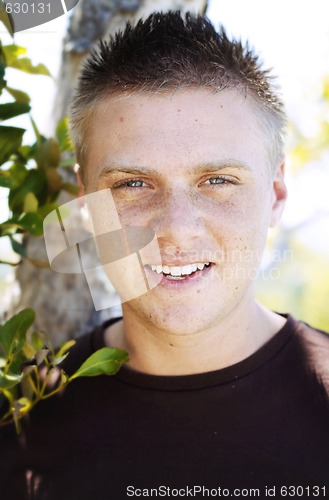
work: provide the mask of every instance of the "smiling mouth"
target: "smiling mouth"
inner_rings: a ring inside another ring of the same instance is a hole
[[[209,268],[213,263],[208,262],[206,263],[194,263],[182,266],[171,266],[153,265],[149,266],[152,270],[158,274],[162,274],[166,279],[174,281],[180,281],[185,280],[191,277],[196,275],[204,270]]]

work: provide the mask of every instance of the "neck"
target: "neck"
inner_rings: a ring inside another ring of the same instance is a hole
[[[124,319],[116,323],[106,331],[105,338],[106,344],[126,350],[129,354],[129,367],[137,371],[155,375],[183,375],[209,372],[230,366],[241,361],[254,353],[281,329],[286,319],[272,312],[253,301],[246,304],[241,303],[237,310],[224,317],[220,324],[192,334],[177,334],[163,331],[139,318],[129,314],[129,308],[123,306],[123,315]]]

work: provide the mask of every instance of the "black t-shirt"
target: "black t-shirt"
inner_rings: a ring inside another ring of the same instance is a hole
[[[139,497],[190,498],[236,496],[268,498],[275,493],[275,498],[324,498],[329,495],[329,336],[289,317],[284,327],[264,346],[248,358],[230,367],[207,373],[183,376],[156,376],[135,372],[126,365],[116,375],[77,379],[61,394],[39,404],[24,423],[25,432],[17,439],[14,429],[8,427],[0,430],[0,500],[120,500]],[[102,326],[80,338],[67,359],[66,370],[72,374],[88,356],[104,345],[104,330],[111,322],[107,322]]]

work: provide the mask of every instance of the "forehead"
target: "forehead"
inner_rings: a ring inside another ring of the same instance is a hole
[[[137,167],[141,165],[164,169],[173,167],[192,168],[198,164],[226,159],[233,161],[254,163],[260,160],[264,162],[266,154],[266,143],[256,110],[251,102],[235,90],[227,90],[214,94],[206,89],[179,91],[171,95],[142,93],[110,98],[97,107],[94,111],[87,130],[87,159],[88,170],[92,168],[95,175],[99,174],[100,168],[117,164],[130,164]]]

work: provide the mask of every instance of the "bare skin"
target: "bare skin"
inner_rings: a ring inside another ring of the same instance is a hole
[[[283,162],[271,170],[264,136],[251,103],[236,92],[226,91],[214,95],[204,89],[180,91],[171,96],[142,94],[133,94],[126,98],[109,99],[94,115],[88,130],[87,180],[81,191],[87,193],[110,188],[122,226],[146,226],[156,231],[162,262],[147,261],[144,272],[152,274],[151,265],[183,266],[197,262],[210,263],[209,267],[197,272],[194,279],[169,279],[165,276],[159,285],[142,296],[122,304],[124,318],[106,332],[106,344],[128,350],[130,357],[129,366],[135,370],[157,375],[182,375],[216,370],[241,361],[259,349],[284,325],[285,319],[262,307],[255,300],[253,288],[254,280],[266,239],[267,230],[278,222],[286,199]]]

